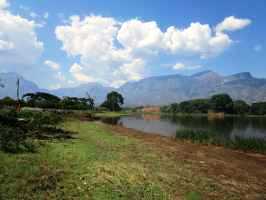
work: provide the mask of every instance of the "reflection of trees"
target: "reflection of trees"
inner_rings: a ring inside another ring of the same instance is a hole
[[[228,137],[232,131],[234,127],[234,122],[232,118],[216,119],[214,119],[210,121],[209,122],[208,117],[204,116],[174,116],[169,119],[174,123],[177,124],[185,128],[194,129],[206,130]]]

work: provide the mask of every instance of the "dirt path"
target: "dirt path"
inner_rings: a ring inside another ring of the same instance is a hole
[[[234,191],[237,193],[241,193],[246,199],[252,199],[261,200],[266,199],[266,155],[251,153],[247,153],[224,148],[211,145],[205,145],[193,144],[189,142],[178,141],[173,139],[156,135],[146,134],[142,132],[118,126],[112,126],[106,125],[115,133],[122,134],[142,140],[145,144],[153,146],[155,150],[160,153],[164,153],[173,159],[180,162],[181,161],[191,163],[194,171],[203,174],[207,177],[214,179],[224,188],[227,190]]]

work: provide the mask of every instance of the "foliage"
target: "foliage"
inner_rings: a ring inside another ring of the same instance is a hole
[[[110,110],[111,111],[119,111],[121,110],[121,106],[124,104],[124,100],[123,96],[119,93],[115,91],[111,91],[113,92],[108,93],[106,99],[106,101],[100,106],[103,107],[104,107]]]
[[[64,97],[60,104],[61,105],[60,107],[64,109],[81,110],[93,110],[94,108],[94,99],[90,97],[86,98],[68,97]]]
[[[48,112],[33,112],[25,111],[18,113],[13,110],[9,111],[2,111],[0,115],[0,149],[4,151],[12,153],[27,152],[35,152],[37,148],[37,143],[34,139],[53,138],[69,138],[64,131],[55,127],[58,123],[62,122],[63,118],[56,113]]]
[[[251,106],[251,113],[255,115],[266,115],[266,102],[256,102],[258,103],[253,103]]]
[[[234,101],[233,104],[233,110],[234,114],[239,114],[241,115],[249,113],[250,109],[250,107],[246,102],[241,100],[236,100],[238,101]]]
[[[210,106],[213,111],[218,112],[232,113],[233,111],[233,101],[231,97],[227,94],[218,94],[213,96],[212,96],[210,100]]]
[[[50,108],[59,108],[60,98],[54,95],[47,93],[42,92],[38,92],[36,93],[28,93],[23,95],[23,99],[25,99],[27,103],[30,107]]]
[[[23,99],[25,99],[25,106],[43,108],[61,109],[74,110],[93,110],[94,108],[94,99],[87,95],[87,98],[67,97],[65,97],[62,99],[54,95],[48,93],[38,92],[36,93],[28,93],[24,95],[23,94]]]
[[[185,101],[180,103],[179,106],[179,111],[183,113],[207,113],[210,107],[208,99],[193,99],[195,100]]]
[[[0,99],[0,107],[6,107],[4,106],[10,107],[14,107],[16,104],[16,100],[13,99],[9,97],[4,97],[6,98]]]

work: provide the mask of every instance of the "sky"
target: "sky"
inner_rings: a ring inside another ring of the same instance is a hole
[[[225,75],[241,72],[250,72],[257,77],[266,77],[266,21],[266,0],[225,0],[221,1],[205,0],[136,0],[132,1],[126,0],[70,0],[66,1],[42,0],[0,0],[0,72],[15,72],[36,83],[43,88],[54,89],[64,87],[71,87],[90,82],[97,82],[107,86],[118,87],[129,81],[136,81],[147,77],[174,74],[181,74],[188,75],[206,70],[212,70]]]

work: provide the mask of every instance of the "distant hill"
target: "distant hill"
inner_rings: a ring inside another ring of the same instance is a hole
[[[14,98],[16,98],[16,88],[17,79],[20,78],[20,92],[21,96],[26,93],[39,91],[40,90],[38,86],[34,83],[30,81],[26,80],[21,76],[16,73],[0,73],[0,79],[1,83],[5,86],[2,88],[0,86],[0,98],[2,98],[8,96]]]
[[[93,97],[95,98],[97,103],[101,103],[105,98],[106,94],[112,90],[116,90],[121,93],[125,98],[125,104],[129,106],[152,105],[163,105],[196,98],[205,98],[217,93],[227,93],[235,99],[242,99],[248,102],[262,101],[266,101],[266,79],[255,78],[248,72],[240,73],[228,76],[224,76],[212,71],[205,71],[189,76],[185,76],[177,74],[175,75],[152,77],[133,82],[129,82],[117,89],[106,87],[98,83],[89,83],[71,88],[63,88],[55,90],[50,90],[50,91],[41,89],[35,84],[14,73],[0,73],[0,78],[6,86],[5,88],[0,88],[0,97],[8,96],[15,97],[16,95],[16,80],[18,76],[21,78],[21,93],[41,91],[47,91],[60,97],[67,96],[85,97],[87,92]]]
[[[66,96],[85,97],[87,93],[92,97],[94,98],[96,103],[101,103],[105,100],[107,93],[108,93],[113,90],[114,90],[114,88],[106,87],[98,83],[86,83],[88,84],[83,84],[73,88],[62,88],[50,91],[51,93],[56,95],[60,97]]]

